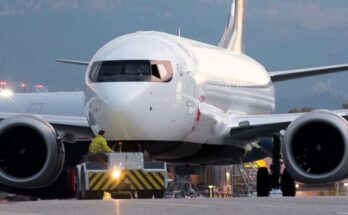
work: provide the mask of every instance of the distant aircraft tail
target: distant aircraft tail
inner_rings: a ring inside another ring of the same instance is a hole
[[[229,15],[225,29],[225,30],[219,45],[220,47],[225,48],[231,51],[236,52],[242,53],[244,52],[243,41],[243,32],[245,13],[246,4],[246,0],[231,0],[230,14]]]

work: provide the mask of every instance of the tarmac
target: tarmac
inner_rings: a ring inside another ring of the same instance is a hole
[[[323,215],[348,215],[348,197],[298,197],[294,198],[278,197],[276,198],[236,198],[214,199],[154,199],[142,200],[138,199],[128,200],[55,200],[23,202],[12,202],[0,203],[0,214],[13,215],[25,214],[28,215],[36,215],[45,214],[52,215],[85,214],[102,215],[106,214],[125,215],[155,215],[159,214],[174,215],[196,215],[207,214],[218,215],[222,214],[237,215]]]

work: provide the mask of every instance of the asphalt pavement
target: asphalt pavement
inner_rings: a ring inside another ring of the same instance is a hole
[[[96,201],[92,200],[57,200],[24,202],[16,202],[0,203],[0,214],[13,215],[23,214],[30,215],[34,214],[36,215],[45,214],[52,215],[85,214],[103,215],[105,214],[128,215],[156,215],[160,214],[177,215],[196,215],[207,214],[218,215],[222,214],[237,215],[305,215],[348,215],[348,198],[344,197],[303,197],[289,198],[280,197],[276,198],[237,198],[215,199],[155,199],[141,200],[137,199],[129,200],[100,200]]]

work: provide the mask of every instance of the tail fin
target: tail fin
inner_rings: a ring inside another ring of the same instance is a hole
[[[231,0],[230,14],[229,15],[225,29],[225,30],[219,45],[221,47],[229,50],[235,52],[243,53],[244,52],[243,43],[243,31],[245,14],[246,0]]]

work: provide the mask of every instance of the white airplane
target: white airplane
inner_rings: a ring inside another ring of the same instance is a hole
[[[87,66],[85,79],[86,85],[86,92],[26,94],[18,94],[8,98],[0,98],[0,184],[12,192],[42,195],[52,190],[60,190],[49,194],[63,196],[61,187],[68,186],[65,181],[67,165],[74,166],[78,161],[72,162],[71,156],[64,156],[75,146],[84,152],[80,137],[91,137],[101,129],[106,131],[107,139],[111,141],[121,141],[125,147],[146,150],[152,158],[173,163],[198,165],[207,164],[215,165],[232,164],[260,159],[268,156],[264,149],[269,149],[279,141],[280,130],[285,130],[282,145],[282,152],[287,172],[296,180],[307,183],[321,183],[339,180],[348,176],[348,125],[344,117],[348,116],[348,110],[329,111],[321,110],[308,113],[274,114],[275,106],[275,95],[273,83],[299,78],[348,70],[348,64],[283,71],[269,72],[259,63],[243,53],[243,27],[245,0],[233,0],[226,28],[219,46],[215,46],[173,35],[154,31],[133,33],[116,38],[105,45],[96,53],[90,61],[60,60],[57,61]],[[263,168],[258,177],[258,195],[268,195],[268,174]],[[283,186],[293,189],[293,180]],[[70,145],[62,142],[76,142]]]

